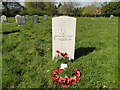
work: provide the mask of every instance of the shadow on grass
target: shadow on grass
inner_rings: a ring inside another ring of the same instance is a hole
[[[19,32],[20,32],[20,30],[16,30],[14,31],[2,32],[2,34],[6,34],[4,35],[9,34]]]
[[[93,47],[81,47],[76,49],[75,50],[75,59],[80,58],[78,57],[84,56],[90,53],[91,52],[92,52],[97,48]]]

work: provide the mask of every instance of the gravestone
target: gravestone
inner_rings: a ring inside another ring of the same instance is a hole
[[[32,17],[32,21],[33,23],[37,23],[38,21],[38,15],[33,15]]]
[[[29,19],[28,18],[28,15],[25,15],[25,20]]]
[[[18,17],[17,18],[18,26],[24,26],[25,24],[25,20],[24,16],[20,16]]]
[[[44,20],[48,20],[48,15],[44,15]]]
[[[59,17],[56,15],[54,15],[54,17]]]
[[[113,18],[115,16],[111,15],[110,14],[110,18]]]
[[[1,18],[1,22],[7,22],[7,19],[5,15],[2,15]]]
[[[18,23],[17,18],[21,17],[19,16],[21,15],[16,15],[15,18],[16,23]]]
[[[25,19],[25,16],[23,16],[21,17]]]
[[[63,53],[67,53],[70,61],[70,59],[73,59],[74,60],[75,42],[76,28],[76,18],[67,16],[61,16],[57,17],[53,17],[52,20],[52,57],[53,59],[58,56],[58,53],[55,51],[58,50]]]

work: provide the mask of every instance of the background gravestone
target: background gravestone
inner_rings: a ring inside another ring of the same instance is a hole
[[[18,23],[17,19],[18,20],[17,18],[21,16],[20,15],[16,15],[15,18],[16,23]]]
[[[52,56],[54,60],[54,56],[55,58],[58,54],[57,52],[56,54],[56,50],[58,50],[63,53],[67,53],[69,58],[69,59],[73,59],[74,60],[75,43],[76,27],[76,18],[65,16],[61,16],[57,17],[53,17],[52,20],[52,54],[53,56]]]
[[[48,20],[48,15],[44,15],[44,20]]]
[[[110,18],[113,18],[115,16],[111,15],[110,14]]]
[[[1,18],[1,22],[7,22],[7,19],[5,15],[2,15]]]
[[[24,16],[19,16],[17,19],[18,25],[20,26],[24,26],[25,24],[25,20]]]
[[[56,15],[54,15],[54,17],[59,17]]]
[[[28,18],[28,15],[25,15],[25,20],[29,19]]]
[[[33,15],[32,17],[32,21],[33,23],[37,23],[38,21],[38,15]]]

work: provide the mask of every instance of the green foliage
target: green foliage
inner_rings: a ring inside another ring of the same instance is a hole
[[[25,8],[29,9],[33,9],[42,10],[46,7],[45,6],[44,2],[25,2]]]
[[[77,16],[81,16],[84,9],[85,8],[79,8],[78,13],[77,11]]]
[[[61,6],[58,8],[58,12],[61,14],[68,15],[72,15],[73,13],[74,8],[72,3],[68,3],[66,4],[65,4]]]
[[[52,24],[52,17],[49,17],[49,20],[43,20],[43,17],[39,16],[40,23],[32,23],[32,17],[29,17],[29,20],[26,20],[26,26],[22,27],[18,27],[16,23],[15,22],[14,17],[9,17],[8,20],[11,23],[2,23],[2,32],[10,32],[18,30],[20,30],[20,32],[15,32],[7,34],[1,34],[2,36],[2,51],[3,49],[2,58],[2,82],[3,88],[63,88],[58,85],[60,84],[53,83],[50,77],[55,69],[59,68],[61,62],[55,62],[52,58]],[[117,88],[118,86],[118,32],[118,18],[116,17],[112,19],[107,18],[103,17],[94,17],[96,18],[88,17],[76,17],[77,19],[76,37],[76,41],[75,48],[80,52],[76,53],[74,53],[78,56],[73,63],[69,63],[68,61],[69,66],[74,67],[77,69],[82,73],[81,80],[77,82],[77,85],[73,85],[66,88],[98,88],[103,87],[103,85],[107,86],[109,88]],[[96,48],[92,51],[90,49],[94,47]]]
[[[82,14],[85,15],[94,15],[95,11],[97,8],[98,7],[92,6],[88,6],[84,7],[84,9],[82,10]]]
[[[53,15],[57,13],[57,10],[55,5],[51,2],[25,2],[25,11],[24,9],[22,13],[26,13],[25,12],[29,14],[30,15],[35,15],[33,14],[41,15],[45,15],[45,14],[49,15]]]
[[[106,15],[108,15],[112,14],[118,16],[120,15],[120,1],[118,2],[110,2],[104,6],[103,5],[102,9]]]
[[[73,73],[74,75],[74,70],[70,68],[66,68],[65,71],[64,69],[60,75],[60,77],[64,77],[69,76],[67,77],[72,77]]]
[[[3,2],[2,4],[4,8],[2,11],[2,15],[3,14],[7,16],[14,16],[20,12],[23,7],[19,2]]]
[[[58,8],[63,5],[62,4],[62,3],[59,3]]]
[[[28,13],[26,9],[22,10],[21,11],[19,14],[22,15],[27,15]]]

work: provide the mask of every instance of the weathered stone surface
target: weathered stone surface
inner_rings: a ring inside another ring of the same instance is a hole
[[[7,22],[7,19],[5,15],[2,15],[1,18],[1,22]]]
[[[74,59],[75,42],[76,28],[76,18],[72,17],[64,16],[61,16],[57,17],[53,17],[52,20],[52,54],[53,56],[52,56],[54,60],[54,56],[55,58],[58,54],[57,52],[56,54],[56,50],[58,50],[63,53],[67,53],[69,58],[70,59]]]

